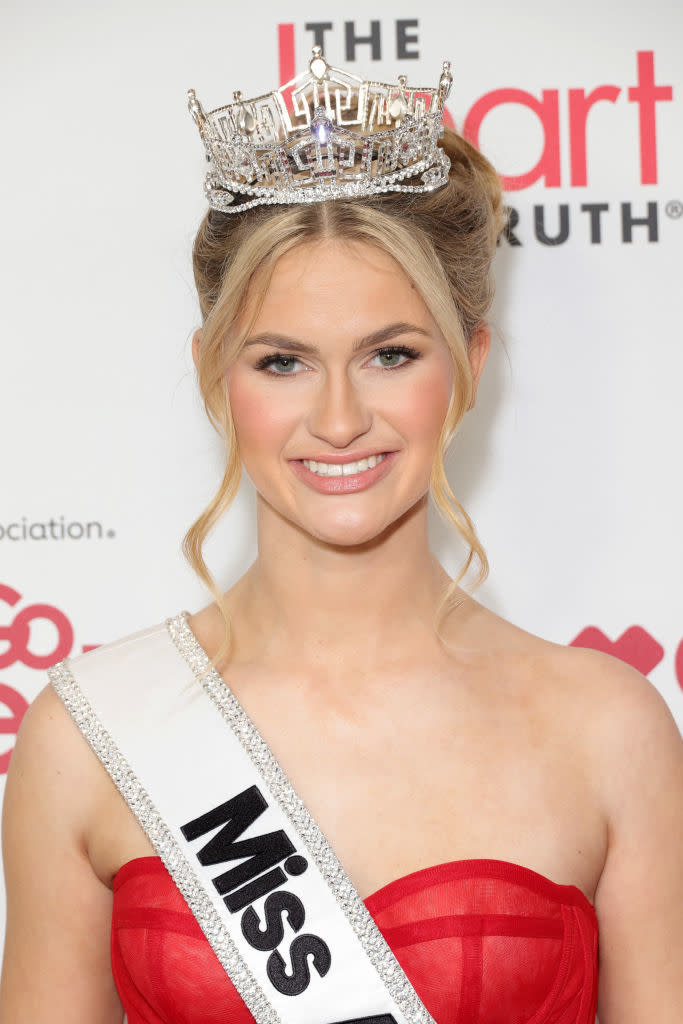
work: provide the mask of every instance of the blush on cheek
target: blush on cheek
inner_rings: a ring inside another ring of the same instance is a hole
[[[231,373],[228,382],[228,394],[232,416],[242,455],[247,460],[250,454],[260,450],[271,454],[281,450],[291,433],[291,417],[288,413],[287,403],[276,402],[259,384],[258,380],[253,383],[246,374],[237,371]]]
[[[405,396],[400,415],[406,426],[406,436],[428,440],[439,436],[448,408],[451,390],[449,375],[446,373],[427,376]]]
[[[239,381],[232,378],[229,384],[228,393],[232,416],[236,432],[240,438],[248,439],[256,432],[262,412],[262,408],[257,396],[251,393],[249,388],[241,385]]]

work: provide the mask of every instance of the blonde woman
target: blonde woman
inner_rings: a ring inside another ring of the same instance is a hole
[[[683,999],[682,753],[679,732],[662,698],[640,674],[606,655],[549,644],[491,613],[450,578],[428,546],[429,495],[470,551],[466,565],[487,572],[483,547],[444,474],[444,453],[474,400],[490,347],[491,264],[504,215],[497,175],[487,161],[457,134],[447,130],[439,142],[443,179],[430,189],[248,205],[235,214],[212,205],[194,241],[194,268],[203,322],[191,346],[209,419],[226,439],[226,470],[215,498],[185,536],[185,553],[215,596],[211,604],[59,665],[23,720],[8,779],[2,832],[9,913],[0,998],[1,1024],[121,1024],[233,1024],[262,1021],[592,1024],[597,1007],[601,1024],[677,1024]],[[218,590],[202,556],[203,541],[235,495],[243,467],[257,490],[258,557],[225,594]],[[547,565],[547,600],[563,601]]]

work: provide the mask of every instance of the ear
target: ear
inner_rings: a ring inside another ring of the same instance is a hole
[[[192,355],[195,367],[198,368],[199,350],[200,343],[201,339],[201,329],[197,329],[193,334],[192,345]]]
[[[491,339],[491,332],[488,323],[482,322],[470,337],[468,344],[468,355],[472,371],[473,385],[473,393],[469,409],[473,408],[475,404],[478,386],[490,349]]]

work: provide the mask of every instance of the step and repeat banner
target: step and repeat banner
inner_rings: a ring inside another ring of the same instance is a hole
[[[189,260],[193,236],[205,209],[203,150],[185,101],[191,86],[207,109],[275,87],[305,68],[313,45],[321,45],[330,63],[385,81],[403,72],[418,85],[436,84],[443,59],[451,60],[454,80],[446,117],[473,140],[500,170],[511,222],[497,254],[494,344],[476,408],[467,417],[446,464],[453,489],[473,517],[490,559],[491,575],[478,597],[497,612],[549,640],[607,650],[647,674],[683,727],[683,543],[681,269],[683,250],[683,7],[665,1],[553,5],[537,0],[508,4],[387,4],[261,4],[252,11],[208,0],[170,5],[151,0],[96,4],[9,3],[2,14],[2,74],[6,124],[2,191],[2,306],[0,531],[0,772],[4,781],[21,718],[55,662],[148,626],[183,609],[194,611],[212,599],[182,558],[180,540],[220,482],[223,452],[198,399],[190,346],[199,317]],[[245,570],[255,555],[254,496],[248,480],[208,544],[208,563],[224,589]],[[457,573],[462,555],[456,539],[432,513],[432,544],[449,572]]]

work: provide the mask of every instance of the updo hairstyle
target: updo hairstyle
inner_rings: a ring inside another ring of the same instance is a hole
[[[193,268],[203,323],[198,357],[198,382],[207,415],[226,445],[226,467],[217,493],[183,538],[183,554],[215,598],[225,624],[225,641],[211,661],[215,666],[230,646],[231,632],[227,605],[203,558],[203,542],[236,496],[241,477],[241,459],[228,399],[226,372],[249,334],[251,323],[244,323],[238,333],[233,327],[246,310],[247,298],[254,299],[254,320],[278,259],[300,244],[335,238],[370,243],[397,259],[431,313],[449,346],[454,366],[454,386],[431,471],[429,492],[442,518],[458,530],[469,551],[459,576],[446,587],[435,618],[435,630],[453,606],[457,587],[475,561],[478,567],[475,585],[482,583],[488,572],[488,562],[471,520],[453,493],[445,476],[443,458],[473,397],[473,381],[467,353],[470,338],[483,321],[492,303],[494,288],[491,264],[506,219],[499,180],[494,168],[466,139],[447,127],[440,142],[451,161],[448,184],[430,193],[391,193],[360,199],[341,199],[305,204],[257,206],[241,213],[227,214],[210,209],[201,223],[193,246]]]

